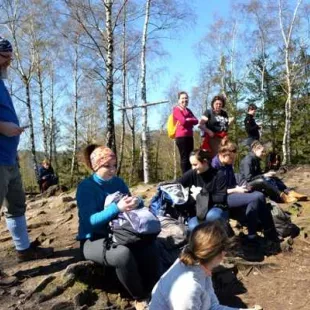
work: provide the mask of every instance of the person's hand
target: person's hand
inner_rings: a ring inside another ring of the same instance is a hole
[[[196,199],[197,195],[201,192],[202,188],[203,187],[197,187],[193,185],[192,185],[190,189],[191,195],[196,201]]]
[[[119,210],[122,212],[129,211],[137,207],[138,201],[137,197],[125,196],[121,198],[117,205]]]
[[[234,122],[235,118],[233,117],[229,117],[228,122],[230,124]]]
[[[248,190],[246,186],[247,185],[242,185],[244,186],[236,186],[234,190],[235,193],[247,193],[248,191]]]
[[[20,127],[14,123],[12,122],[1,122],[0,127],[0,133],[1,133],[6,136],[9,137],[17,136],[21,134],[24,130],[24,128]]]
[[[214,135],[214,132],[208,129],[206,131],[207,133],[211,138],[214,137],[215,133]]]
[[[271,170],[272,171],[268,171],[268,172],[264,174],[264,177],[268,178],[269,176],[269,178],[275,176],[276,174],[276,172]]]

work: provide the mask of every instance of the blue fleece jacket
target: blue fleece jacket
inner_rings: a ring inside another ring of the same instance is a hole
[[[118,191],[125,194],[130,194],[128,187],[122,179],[117,177],[116,176],[109,180],[105,180],[94,174],[81,182],[78,186],[76,196],[78,208],[79,222],[79,228],[77,238],[78,240],[95,239],[103,238],[107,236],[109,231],[109,222],[117,216],[120,211],[119,210],[116,203],[112,203],[105,207],[104,206],[106,197],[110,194],[114,193]]]
[[[223,165],[220,161],[218,155],[217,155],[212,159],[211,166],[214,168],[218,170],[222,170],[226,177],[226,184],[228,189],[236,187],[237,184],[234,172],[233,167],[232,165]]]
[[[16,164],[17,154],[17,149],[19,142],[19,136],[10,137],[0,134],[0,165],[9,166]],[[16,113],[10,96],[2,79],[0,79],[0,121],[8,122],[12,122],[19,126],[19,122]]]

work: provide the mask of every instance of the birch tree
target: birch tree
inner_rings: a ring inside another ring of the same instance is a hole
[[[294,65],[291,61],[292,39],[292,35],[294,26],[299,8],[303,0],[297,0],[296,4],[291,20],[286,28],[284,24],[283,9],[283,0],[278,0],[279,20],[281,32],[284,44],[285,69],[286,71],[285,77],[286,81],[286,87],[287,99],[285,105],[285,125],[282,145],[283,155],[283,164],[291,164],[291,132],[292,110],[292,66]]]

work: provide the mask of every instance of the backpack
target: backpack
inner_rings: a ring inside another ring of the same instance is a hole
[[[189,194],[188,190],[185,190],[181,184],[177,183],[169,183],[160,186],[157,188],[157,192],[151,201],[149,208],[152,213],[156,216],[169,216],[173,218],[177,219],[181,216],[182,210],[182,206],[185,206],[187,203],[189,198]]]
[[[283,238],[290,237],[294,238],[298,236],[300,232],[300,228],[298,226],[291,222],[291,214],[288,212],[279,207],[277,203],[273,202],[269,203],[269,204],[271,208],[271,212],[275,226],[277,233]]]
[[[160,222],[159,222],[158,218],[151,213],[147,207],[141,207],[143,208],[136,209],[129,211],[125,212],[121,212],[116,219],[112,220],[111,227],[113,234],[112,240],[118,244],[122,245],[126,245],[145,242],[154,241],[161,230]]]
[[[175,139],[176,129],[177,129],[178,121],[175,121],[174,116],[173,118],[173,114],[170,114],[168,118],[167,125],[167,133],[169,138],[174,139]]]
[[[112,233],[112,240],[116,243],[122,245],[126,245],[138,243],[147,242],[155,240],[157,236],[161,230],[160,223],[157,217],[153,214],[152,214],[148,208],[144,207],[142,199],[141,199],[138,207],[139,208],[124,212],[120,212],[117,217],[110,222],[110,225]],[[124,196],[120,192],[116,192],[112,194],[107,196],[105,201],[105,205],[108,205],[112,202],[117,202]]]

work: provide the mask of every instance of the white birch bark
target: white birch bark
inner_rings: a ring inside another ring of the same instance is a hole
[[[147,105],[146,90],[146,48],[148,33],[148,27],[149,23],[150,13],[151,0],[147,0],[146,2],[145,15],[145,19],[144,23],[142,39],[141,60],[141,74],[140,87],[141,99],[142,105],[146,105],[142,109],[142,116],[143,120],[142,129],[142,142],[143,162],[143,166],[144,182],[145,184],[149,183],[149,154],[147,136],[147,108],[146,103]]]

